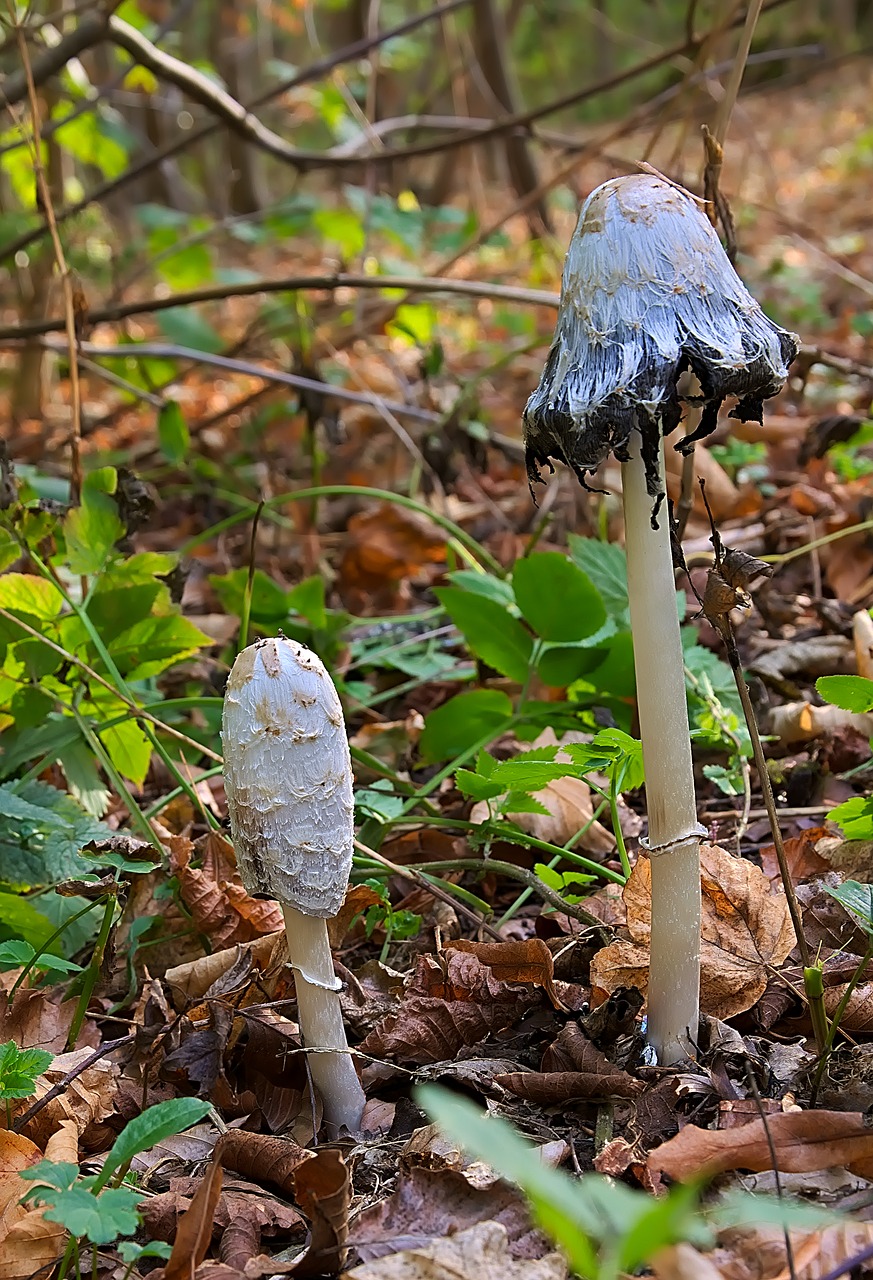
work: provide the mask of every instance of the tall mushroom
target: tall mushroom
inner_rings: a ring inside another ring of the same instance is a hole
[[[347,1045],[326,921],[337,914],[346,893],[353,851],[353,795],[351,761],[340,699],[320,658],[295,641],[283,637],[257,641],[237,655],[226,687],[222,725],[225,785],[232,833],[241,877],[249,894],[279,900],[285,917],[288,955],[294,971],[300,1029],[313,1081],[322,1098],[325,1122],[357,1132],[366,1100]]]
[[[709,222],[688,193],[657,176],[641,175],[610,180],[593,191],[582,207],[565,263],[557,328],[538,387],[530,397],[523,419],[530,484],[541,481],[539,466],[556,458],[572,468],[583,485],[612,452],[621,461],[631,617],[646,784],[652,888],[652,917],[648,1009],[648,1038],[662,1064],[677,1061],[696,1039],[699,1010],[699,950],[700,916],[699,837],[705,833],[697,821],[682,654],[668,516],[661,509],[665,494],[662,439],[680,424],[681,406],[677,380],[689,369],[700,383],[702,412],[698,429],[675,446],[685,453],[714,429],[725,397],[738,398],[730,417],[761,422],[763,400],[780,391],[797,350],[796,339],[769,320],[738,278]]]

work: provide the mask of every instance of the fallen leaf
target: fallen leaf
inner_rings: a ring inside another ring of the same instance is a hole
[[[310,1222],[310,1239],[306,1253],[297,1264],[295,1275],[313,1277],[336,1273],[345,1261],[351,1186],[349,1171],[339,1151],[321,1147],[311,1158],[298,1166],[293,1175],[295,1198]]]
[[[702,933],[701,956],[701,1011],[723,1020],[753,1007],[766,989],[770,969],[783,963],[796,942],[785,896],[772,891],[764,872],[745,859],[735,857],[716,845],[701,844]],[[648,980],[648,951],[651,911],[651,875],[649,858],[638,858],[623,892],[631,941],[618,940],[597,953],[591,963],[591,985],[608,994],[620,986],[634,986],[645,992]]]
[[[81,1138],[90,1126],[99,1124],[114,1112],[119,1068],[108,1056],[98,1060],[67,1083],[61,1093],[45,1105],[22,1130],[42,1148],[64,1120],[73,1121]],[[39,1101],[54,1087],[62,1082],[85,1061],[93,1056],[93,1050],[87,1046],[55,1057],[48,1069],[35,1081],[34,1096]],[[22,1111],[31,1105],[32,1099],[25,1099],[20,1105]]]
[[[359,1046],[363,1053],[379,1058],[392,1058],[421,1065],[453,1059],[461,1047],[477,1045],[493,1033],[513,1025],[522,1010],[541,1000],[539,990],[530,986],[503,983],[475,956],[456,949],[445,951],[445,970],[431,957],[421,957],[406,990],[398,1012],[382,1019]]]
[[[203,1177],[188,1208],[179,1221],[171,1255],[163,1269],[163,1280],[191,1280],[198,1265],[204,1260],[212,1238],[214,1214],[221,1192],[223,1173],[220,1161],[220,1154],[217,1150],[215,1157]]]
[[[529,1212],[519,1192],[505,1183],[493,1180],[483,1187],[475,1187],[461,1172],[450,1169],[433,1170],[415,1167],[401,1173],[392,1196],[364,1209],[355,1220],[350,1242],[363,1262],[370,1262],[400,1251],[424,1247],[436,1239],[465,1230],[484,1220],[498,1221],[508,1234],[510,1257],[515,1258],[541,1258],[552,1249],[540,1233],[532,1229]]]
[[[702,1254],[690,1244],[680,1243],[657,1251],[647,1262],[657,1280],[723,1280],[723,1272],[715,1265],[713,1261]]]
[[[798,836],[786,838],[783,843],[789,872],[792,883],[796,885],[828,871],[829,863],[816,852],[816,845],[818,841],[829,834],[826,828],[818,827],[802,831]],[[781,885],[781,875],[775,845],[767,845],[760,850],[760,857],[763,870],[773,885]]]
[[[251,942],[223,949],[167,970],[165,976],[175,1007],[180,1010],[185,1008],[193,1001],[198,1000],[244,957],[249,957],[252,971],[262,975],[285,963],[284,923],[281,932],[274,932]]]
[[[342,1280],[566,1280],[568,1272],[565,1260],[556,1252],[536,1260],[514,1261],[509,1255],[506,1229],[494,1222],[482,1222],[449,1238],[383,1257],[374,1263],[365,1263],[344,1274]]]
[[[190,912],[196,928],[208,937],[217,949],[235,942],[246,942],[282,929],[284,923],[280,907],[275,901],[250,898],[240,879],[232,844],[222,835],[214,830],[194,842],[183,836],[167,835],[164,839],[169,852],[170,871],[178,877],[180,896]],[[199,869],[191,865],[194,858],[200,858],[201,865]]]
[[[46,1221],[43,1208],[29,1209],[18,1202],[33,1184],[19,1177],[20,1171],[35,1164],[44,1157],[55,1162],[78,1163],[78,1145],[76,1124],[68,1120],[63,1122],[47,1143],[44,1152],[27,1138],[7,1130],[0,1130],[0,1280],[35,1280],[55,1266],[63,1251],[67,1233],[60,1224]]]
[[[864,1178],[873,1173],[873,1129],[863,1113],[815,1110],[784,1112],[767,1117],[766,1126],[760,1117],[738,1128],[710,1130],[688,1124],[674,1137],[649,1153],[649,1169],[680,1181],[691,1179],[699,1175],[709,1177],[726,1170],[741,1169],[756,1171],[773,1168],[772,1146],[780,1172],[807,1172],[843,1165]]]
[[[328,921],[328,930],[331,948],[335,950],[341,947],[354,917],[369,907],[383,902],[382,897],[369,885],[362,884],[351,886],[348,890],[344,901],[337,915]]]
[[[216,1147],[216,1155],[225,1169],[235,1171],[258,1182],[274,1186],[291,1199],[294,1195],[294,1177],[299,1165],[314,1158],[314,1153],[301,1147],[291,1139],[258,1134],[238,1129],[232,1129],[223,1135]]]
[[[355,514],[348,520],[346,542],[339,568],[339,586],[352,603],[353,599],[382,592],[381,598],[390,597],[390,588],[405,579],[415,577],[428,565],[444,564],[446,552],[445,538],[431,523],[421,516],[392,504],[383,504],[378,507]]]
[[[558,998],[553,979],[554,968],[552,954],[544,941],[535,937],[530,939],[502,942],[476,942],[464,940],[451,941],[445,944],[444,952],[462,951],[475,956],[488,967],[499,981],[507,983],[531,984],[542,988],[556,1009],[563,1010],[564,1006]]]

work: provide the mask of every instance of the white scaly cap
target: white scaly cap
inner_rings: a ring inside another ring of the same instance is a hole
[[[353,852],[353,793],[351,760],[340,699],[325,666],[313,652],[291,639],[281,637],[254,642],[237,656],[227,684],[222,723],[225,760],[225,785],[232,833],[241,877],[249,894],[273,898],[309,916],[329,918],[337,914],[346,893]]]

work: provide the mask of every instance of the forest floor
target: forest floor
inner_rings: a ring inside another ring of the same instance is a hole
[[[606,493],[585,494],[568,472],[556,473],[532,506],[520,446],[520,414],[537,382],[556,312],[507,298],[413,297],[402,327],[380,318],[386,298],[355,291],[311,291],[304,326],[308,350],[273,339],[259,298],[232,297],[201,309],[224,340],[223,353],[362,394],[367,403],[266,384],[254,372],[179,365],[170,389],[159,393],[178,409],[131,403],[83,371],[88,464],[129,468],[149,487],[121,486],[144,518],[128,524],[130,541],[98,568],[42,526],[30,536],[31,561],[6,561],[0,604],[18,618],[40,619],[20,580],[37,577],[42,556],[60,583],[90,582],[100,635],[156,721],[162,751],[107,737],[103,818],[38,876],[34,839],[1,829],[9,865],[28,867],[2,895],[62,922],[46,903],[58,884],[107,928],[68,932],[43,960],[39,928],[4,904],[0,1092],[9,1126],[0,1130],[0,1280],[48,1275],[59,1259],[108,1280],[348,1275],[356,1280],[560,1280],[567,1270],[542,1201],[555,1191],[515,1166],[494,1138],[493,1163],[470,1128],[471,1151],[458,1138],[466,1113],[437,1127],[415,1089],[435,1082],[514,1124],[538,1149],[537,1169],[610,1175],[616,1198],[566,1210],[572,1229],[593,1243],[589,1274],[607,1280],[643,1265],[662,1280],[817,1280],[873,1273],[873,243],[868,238],[873,129],[869,125],[870,72],[746,98],[736,113],[722,182],[736,213],[740,272],[772,316],[800,335],[804,350],[761,427],[724,420],[696,457],[722,541],[764,560],[774,570],[736,621],[807,946],[820,968],[827,1016],[839,1020],[832,1053],[818,1048],[765,803],[719,637],[689,604],[686,642],[703,848],[704,949],[701,1041],[695,1058],[674,1069],[641,1065],[649,892],[644,793],[605,768],[548,779],[526,791],[539,804],[494,813],[457,770],[482,772],[478,740],[501,762],[534,747],[590,742],[600,726],[621,733],[623,779],[633,782],[634,686],[625,609],[619,469],[607,463],[596,482]],[[356,777],[358,851],[346,905],[331,927],[346,1023],[368,1097],[362,1135],[327,1134],[301,1050],[277,904],[247,896],[236,868],[218,762],[221,695],[241,632],[247,578],[252,568],[249,638],[282,631],[316,648],[342,689]],[[446,588],[503,609],[504,627],[521,626],[509,584],[523,557],[558,552],[587,576],[614,625],[608,653],[597,669],[550,684],[533,658],[523,679],[482,631],[489,619],[462,620],[434,591]],[[532,258],[523,219],[509,220],[504,241],[464,257],[455,268],[433,247],[416,262],[417,271],[557,293],[570,204],[557,211],[554,245]],[[28,489],[11,504],[19,514],[67,473],[68,383],[58,380],[44,421],[25,424],[10,451]],[[330,273],[325,247],[303,237],[274,246],[225,245],[228,265],[266,276]],[[162,620],[182,617],[198,631],[146,671],[156,632],[142,630],[134,661],[114,613],[161,601]],[[86,672],[111,667],[72,626],[37,625],[61,651],[87,656],[80,701],[60,717],[109,716]],[[692,604],[711,563],[710,522],[696,493],[683,542],[691,580],[676,580]],[[583,192],[640,156],[650,140],[628,135],[574,177]],[[73,761],[65,769],[14,741],[24,786],[73,789]],[[148,313],[94,326],[89,342],[167,341]],[[715,1200],[738,1188],[792,1201],[766,1223]],[[699,175],[670,167],[671,150],[696,156],[697,140],[670,126],[651,154],[652,163],[695,186]],[[69,1176],[43,1172],[42,1207],[19,1204],[26,1171],[45,1155]],[[17,1091],[3,1041],[46,1052]],[[42,712],[15,724],[16,708],[2,718],[6,732],[35,734]],[[149,1113],[148,1107],[200,1100],[196,1111]],[[678,500],[682,460],[669,463],[671,496]],[[37,820],[9,802],[0,820]],[[568,706],[594,712],[569,729]]]

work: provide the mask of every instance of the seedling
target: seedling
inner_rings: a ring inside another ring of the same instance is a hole
[[[557,329],[541,379],[525,410],[524,431],[530,485],[540,482],[540,466],[556,458],[572,468],[583,486],[612,452],[621,461],[631,619],[649,820],[648,847],[652,862],[652,920],[648,1006],[649,1039],[661,1063],[677,1062],[696,1039],[698,1022],[700,909],[699,838],[706,833],[697,821],[681,641],[676,606],[669,517],[662,510],[665,494],[662,438],[680,425],[679,376],[689,370],[701,386],[699,427],[678,446],[683,452],[714,430],[725,397],[738,397],[731,416],[760,422],[763,400],[780,391],[797,348],[795,338],[770,322],[739,280],[709,222],[687,193],[659,177],[639,175],[610,181],[595,190],[583,205],[565,264]]]
[[[237,656],[226,689],[222,728],[225,762],[225,784],[232,833],[242,880],[250,895],[277,899],[284,912],[289,959],[294,970],[299,1022],[312,1079],[323,1101],[325,1122],[334,1127],[358,1131],[365,1098],[348,1049],[326,921],[336,915],[345,897],[353,852],[353,794],[351,761],[340,700],[321,659],[296,642],[281,637],[254,643]]]

